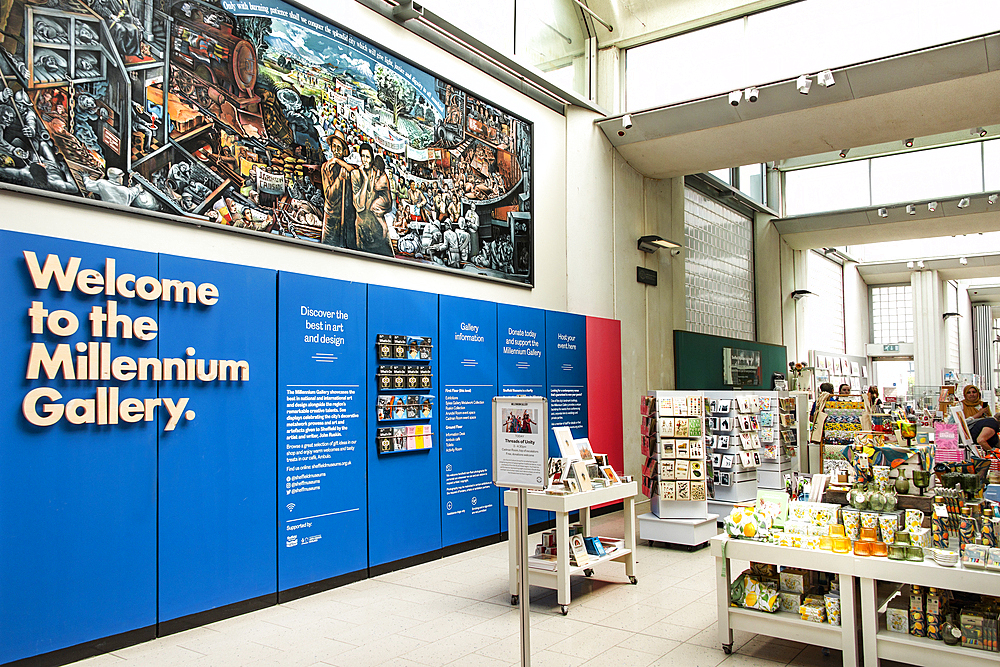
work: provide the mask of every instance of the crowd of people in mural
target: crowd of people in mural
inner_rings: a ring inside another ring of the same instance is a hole
[[[15,0],[0,7],[0,182],[70,195],[371,254],[530,282],[532,261],[531,125],[470,94],[338,30],[314,31],[290,19],[279,0],[265,0],[275,16],[232,14],[216,0]]]

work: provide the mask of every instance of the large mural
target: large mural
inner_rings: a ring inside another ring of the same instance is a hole
[[[276,0],[6,0],[0,4],[0,182],[77,196],[135,210],[156,211],[222,225],[531,284],[532,280],[532,125],[334,26]]]

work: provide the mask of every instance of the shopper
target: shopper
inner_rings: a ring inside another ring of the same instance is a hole
[[[969,427],[970,433],[974,441],[988,454],[995,448],[1000,446],[1000,439],[997,434],[1000,429],[1000,425],[996,419],[992,417],[986,417],[974,421]]]
[[[868,387],[867,393],[868,397],[868,402],[872,412],[880,412],[882,408],[882,401],[880,400],[878,386],[872,385]]]
[[[979,388],[970,384],[964,388],[963,393],[962,408],[965,419],[978,419],[991,416],[989,404],[983,401],[981,395]]]
[[[845,396],[850,395],[851,391],[851,386],[847,383],[842,383],[839,387],[838,394],[841,396]]]

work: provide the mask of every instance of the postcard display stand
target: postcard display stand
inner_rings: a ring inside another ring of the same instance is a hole
[[[758,492],[757,470],[763,462],[763,452],[760,434],[760,401],[757,393],[724,391],[704,392],[709,405],[708,432],[713,464],[718,461],[713,477],[714,496],[708,503],[711,510],[722,516],[727,516],[736,503],[754,501]]]
[[[790,452],[794,451],[794,415],[789,415],[780,410],[781,405],[778,392],[757,392],[760,410],[757,417],[759,428],[762,460],[757,473],[758,488],[777,490],[784,489],[784,476],[792,472],[793,466]]]
[[[643,469],[643,492],[651,498],[650,512],[639,516],[639,537],[650,541],[693,546],[704,543],[717,533],[717,514],[709,514],[707,481],[712,473],[706,457],[705,438],[705,398],[703,392],[654,391],[641,399],[641,432],[642,452],[647,457]]]

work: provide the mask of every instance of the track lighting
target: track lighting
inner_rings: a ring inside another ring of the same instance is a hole
[[[958,203],[958,208],[963,209],[969,206],[970,204],[970,198],[968,197],[963,197]]]
[[[906,212],[911,216],[916,214],[916,207],[914,204],[910,204],[906,206]]]
[[[830,69],[820,72],[817,76],[817,82],[821,85],[825,87],[831,87],[835,85],[835,79]]]
[[[917,267],[922,270],[923,269],[925,268],[925,265],[923,260],[919,260],[918,262],[917,260]]]
[[[914,269],[914,265],[915,266],[913,261],[908,261],[906,265],[907,269],[911,269],[910,270]]]
[[[624,114],[622,117],[622,128],[626,130],[631,129],[633,125],[631,115],[629,114]]]
[[[928,203],[927,207],[929,212],[935,212],[938,206],[938,202],[934,201]]]
[[[886,208],[882,207],[884,208],[879,208],[877,212],[879,217],[884,218],[888,217],[888,213]]]
[[[989,205],[993,205],[997,202],[998,196],[997,194],[990,194],[987,200]]]
[[[742,97],[742,90],[736,90],[729,93],[729,103],[735,107],[739,105]]]
[[[796,83],[796,87],[799,93],[804,94],[808,94],[811,87],[812,81],[808,75],[802,75],[797,78]]]
[[[749,103],[754,103],[758,100],[759,96],[759,92],[758,88],[754,87],[750,87],[744,91],[744,96]]]
[[[960,257],[959,260],[960,265],[964,266],[968,264],[968,259],[965,257]]]
[[[970,130],[970,134],[974,136],[978,135],[980,137],[985,137],[987,134],[987,130],[982,127],[978,127]]]
[[[913,147],[914,142],[914,138],[908,138],[903,142],[905,147],[909,148]]]
[[[845,148],[840,151],[839,156],[842,158],[846,158],[850,149]]]

